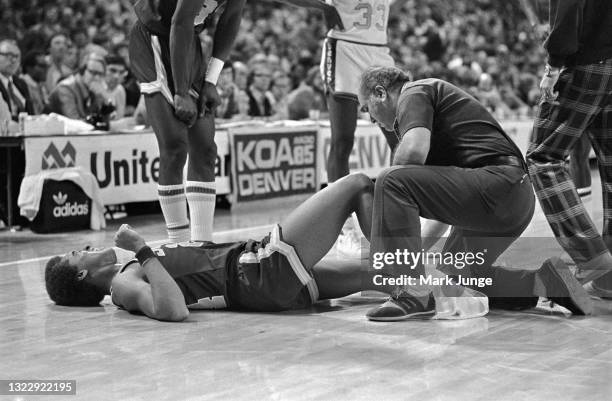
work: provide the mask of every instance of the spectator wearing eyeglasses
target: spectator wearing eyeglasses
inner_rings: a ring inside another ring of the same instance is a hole
[[[126,106],[126,91],[123,85],[124,80],[128,72],[124,59],[120,56],[116,55],[111,55],[104,57],[107,65],[106,72],[106,81],[108,93],[115,106],[115,111],[113,114],[112,119],[120,119],[125,116]]]
[[[269,66],[264,62],[259,62],[253,65],[248,87],[247,92],[249,99],[249,110],[248,115],[252,117],[268,117],[272,115],[274,101],[273,96],[269,91],[272,76]]]
[[[105,80],[107,67],[105,59],[96,53],[91,53],[85,57],[83,63],[78,72],[61,81],[51,93],[49,97],[49,102],[48,111],[58,113],[70,118],[84,120],[89,116],[93,114],[97,114],[102,106],[108,101],[109,97]]]
[[[26,112],[29,114],[33,114],[32,104],[30,98],[27,84],[17,74],[20,66],[21,54],[20,50],[15,41],[11,40],[2,40],[0,43],[0,90],[3,100],[7,103],[11,116],[12,120],[17,121],[19,113]]]
[[[270,89],[270,93],[272,94],[274,99],[272,120],[287,120],[289,115],[288,106],[288,96],[291,90],[291,81],[289,76],[283,70],[278,70],[274,72]]]
[[[45,82],[48,66],[44,53],[41,51],[34,50],[25,55],[22,64],[23,73],[20,77],[26,82],[32,104],[33,114],[41,114],[45,108],[48,101],[48,93],[45,86]]]

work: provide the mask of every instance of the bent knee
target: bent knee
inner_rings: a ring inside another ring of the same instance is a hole
[[[372,192],[374,188],[374,184],[372,180],[366,174],[362,173],[353,173],[345,177],[346,181],[347,180],[359,190],[368,192]]]
[[[173,143],[167,143],[162,146],[160,144],[160,159],[165,163],[173,163],[184,164],[186,160],[187,156],[187,148],[186,144],[179,142]]]

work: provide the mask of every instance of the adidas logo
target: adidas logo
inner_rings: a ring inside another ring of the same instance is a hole
[[[60,153],[59,149],[58,149],[53,142],[52,142],[44,152],[42,158],[42,170],[70,167],[74,167],[76,158],[76,150],[70,142],[68,141]]]
[[[52,198],[57,205],[53,208],[53,216],[57,218],[62,217],[68,217],[83,216],[89,214],[89,208],[88,203],[79,204],[76,202],[72,203],[67,201],[68,195],[64,194],[61,191],[56,194],[52,195]]]
[[[52,197],[56,204],[61,206],[62,205],[66,202],[67,198],[67,194],[63,194],[61,191],[56,194],[52,195]]]

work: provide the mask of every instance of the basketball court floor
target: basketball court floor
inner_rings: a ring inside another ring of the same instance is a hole
[[[76,380],[77,395],[56,396],[0,395],[0,399],[15,400],[431,400],[612,400],[612,301],[595,300],[595,315],[587,317],[567,317],[560,309],[541,307],[527,312],[492,311],[487,317],[460,321],[430,321],[383,323],[367,322],[364,313],[381,302],[382,298],[357,294],[300,311],[279,313],[243,313],[219,311],[196,311],[183,323],[163,323],[118,310],[106,299],[102,308],[69,308],[54,305],[46,295],[43,276],[45,262],[50,256],[88,245],[112,245],[113,232],[123,223],[130,223],[149,240],[159,245],[165,237],[161,215],[144,215],[112,221],[106,230],[40,235],[28,231],[0,233],[0,380]],[[297,200],[227,210],[217,209],[215,224],[216,242],[260,238],[295,207]],[[502,256],[502,263],[513,266],[537,268],[547,256],[565,256],[554,240],[540,208],[523,238]],[[595,220],[601,225],[601,197],[598,176],[593,169],[594,194],[584,199]]]

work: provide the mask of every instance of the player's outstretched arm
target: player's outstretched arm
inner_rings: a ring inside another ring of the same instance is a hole
[[[121,275],[113,282],[113,296],[116,302],[131,312],[140,312],[154,319],[166,321],[181,321],[187,318],[189,313],[181,291],[175,282],[152,252],[140,235],[126,224],[120,227],[115,236],[115,244],[119,247],[136,253],[148,282],[128,275]]]

